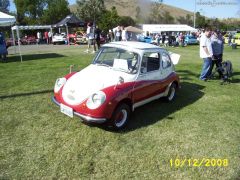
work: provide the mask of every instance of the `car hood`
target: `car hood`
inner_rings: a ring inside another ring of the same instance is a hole
[[[107,87],[115,85],[119,82],[119,78],[122,77],[124,80],[124,82],[129,82],[133,81],[136,77],[136,75],[124,73],[124,72],[113,70],[112,68],[103,66],[95,65],[92,64],[87,67],[69,78],[63,88],[62,92],[62,96],[65,102],[71,105],[77,105],[81,103],[91,95],[96,92],[101,90]]]

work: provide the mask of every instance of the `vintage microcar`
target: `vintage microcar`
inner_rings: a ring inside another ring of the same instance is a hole
[[[155,45],[139,42],[113,42],[103,45],[102,47],[96,55],[92,63],[81,71],[70,73],[64,77],[57,79],[54,88],[54,95],[52,99],[54,103],[60,106],[60,111],[68,116],[73,117],[74,114],[78,116],[84,121],[90,123],[103,123],[116,129],[120,129],[124,127],[128,121],[131,113],[138,107],[143,105],[149,102],[163,97],[166,101],[172,101],[176,94],[176,90],[180,87],[179,78],[175,71],[173,62],[172,62],[170,53],[166,50]]]

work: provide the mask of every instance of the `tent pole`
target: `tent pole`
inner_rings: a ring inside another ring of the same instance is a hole
[[[66,29],[67,33],[66,31],[67,35],[67,44],[70,45],[69,40],[69,38],[68,27],[66,23]]]
[[[19,52],[21,61],[22,63],[22,55],[20,46],[20,42],[19,29],[17,25],[16,31],[17,31],[18,45]]]
[[[52,28],[53,27],[50,28],[51,37],[50,40],[52,45],[52,43],[53,33]]]
[[[13,43],[14,49],[14,54],[16,54],[16,48],[15,37],[13,28],[11,26],[12,36]]]

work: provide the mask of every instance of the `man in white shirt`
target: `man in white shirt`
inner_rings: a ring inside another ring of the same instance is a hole
[[[206,81],[209,78],[211,74],[212,58],[213,54],[211,42],[210,36],[211,38],[211,30],[207,28],[206,27],[204,34],[201,36],[200,41],[200,56],[203,60],[203,64],[201,73],[200,78],[200,80]]]
[[[96,51],[95,39],[94,34],[94,28],[93,28],[91,23],[88,23],[87,28],[87,32],[86,32],[88,39],[88,49],[84,52],[87,52],[88,53],[91,46],[93,46],[93,50],[92,53],[95,53]]]

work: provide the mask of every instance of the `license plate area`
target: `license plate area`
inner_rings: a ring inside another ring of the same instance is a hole
[[[60,104],[60,111],[64,114],[72,118],[73,118],[73,109],[72,108],[67,106],[63,104]]]

